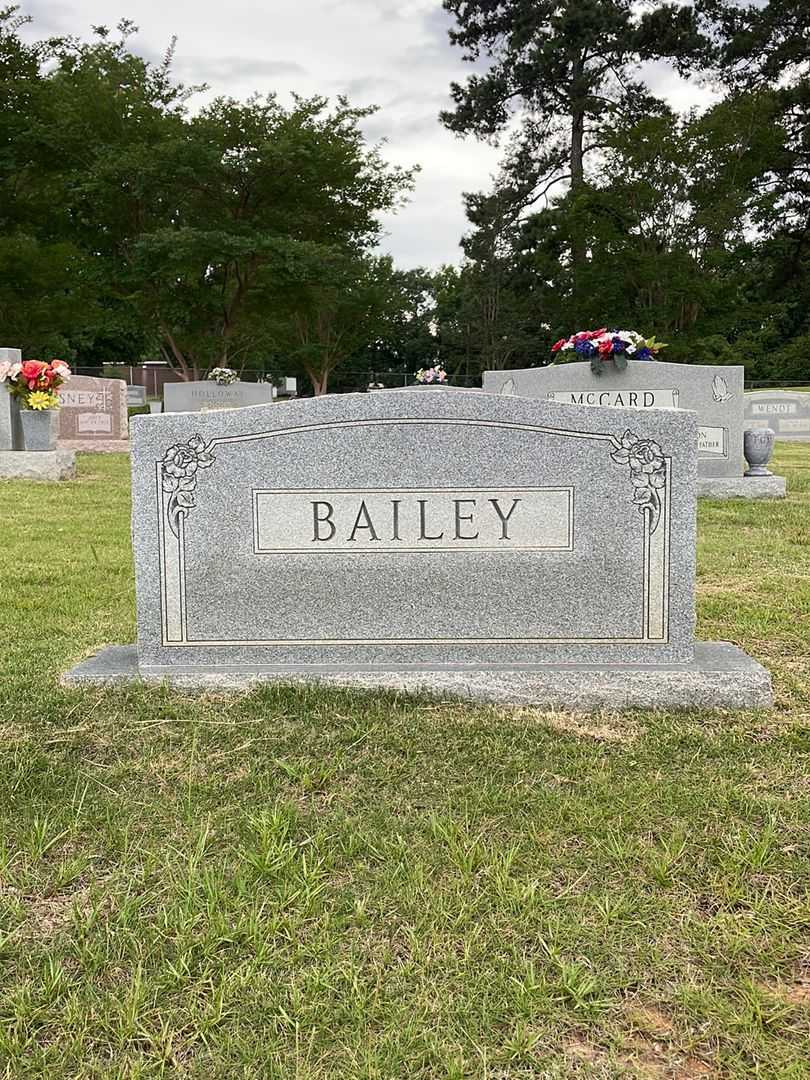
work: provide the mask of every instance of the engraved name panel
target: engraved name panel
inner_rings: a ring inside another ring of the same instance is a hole
[[[699,455],[719,456],[728,457],[728,429],[721,427],[713,427],[698,425],[698,451]]]
[[[591,391],[577,390],[563,390],[549,391],[546,396],[548,400],[569,404],[638,408],[642,409],[655,408],[680,408],[680,390],[676,387],[671,389],[657,390],[642,389],[600,390]],[[703,425],[698,426],[698,451],[700,456],[709,457],[728,457],[728,429],[724,427]]]
[[[572,551],[574,492],[572,487],[543,487],[537,488],[471,489],[406,489],[302,491],[285,489],[253,491],[255,554],[309,554],[368,551],[385,552],[500,550],[527,551]]]
[[[679,408],[679,391],[676,387],[656,390],[648,389],[595,390],[557,390],[547,392],[546,399],[560,403],[572,404],[638,408]]]

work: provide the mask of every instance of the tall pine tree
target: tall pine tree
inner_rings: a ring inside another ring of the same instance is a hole
[[[780,145],[774,150],[752,189],[750,234],[757,237],[752,276],[757,295],[770,302],[779,313],[763,326],[762,341],[774,355],[785,349],[785,369],[787,374],[804,382],[810,369],[806,358],[810,347],[810,4],[805,0],[770,0],[766,2],[737,4],[729,0],[705,0],[707,11],[716,17],[720,56],[719,73],[734,98],[747,101],[757,125],[779,133]]]
[[[443,0],[443,7],[455,18],[456,28],[450,31],[451,42],[464,50],[464,59],[480,67],[486,61],[488,69],[450,87],[455,108],[442,114],[442,121],[453,131],[486,139],[511,131],[510,145],[503,171],[517,213],[542,199],[556,184],[569,183],[574,224],[577,201],[587,183],[587,158],[602,145],[605,127],[658,111],[659,104],[634,72],[639,61],[670,57],[682,72],[708,62],[710,43],[701,33],[699,19],[692,7],[663,4],[641,11],[633,0]],[[584,232],[574,225],[569,232],[573,292],[576,299],[578,273],[588,257]]]

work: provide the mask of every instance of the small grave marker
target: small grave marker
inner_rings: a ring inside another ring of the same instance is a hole
[[[127,388],[124,380],[72,375],[70,382],[60,391],[59,428],[59,442],[81,450],[94,450],[97,443],[122,443],[122,450],[127,444]]]

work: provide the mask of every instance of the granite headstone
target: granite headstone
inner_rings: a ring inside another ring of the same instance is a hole
[[[93,449],[95,443],[125,443],[128,437],[127,388],[124,380],[73,375],[59,393],[60,405],[59,415],[60,419],[59,434],[60,443],[65,443],[76,449]]]
[[[745,393],[745,428],[764,428],[769,427],[774,430],[777,440],[810,441],[810,392],[793,391],[776,389]]]
[[[144,406],[147,400],[145,387],[138,385],[127,385],[127,403],[128,407],[136,408]]]
[[[283,377],[275,381],[275,387],[277,396],[288,397],[292,397],[297,396],[298,391],[297,386],[297,377]]]
[[[64,677],[72,684],[138,678],[186,687],[241,687],[255,681],[304,679],[401,689],[425,689],[506,702],[554,703],[579,708],[631,705],[762,705],[772,700],[766,671],[731,645],[694,642],[696,416],[684,410],[593,408],[459,390],[424,389],[334,396],[201,414],[140,415],[132,418],[132,514],[138,621],[138,647],[111,646]]]
[[[522,664],[544,661],[665,663],[691,661],[694,647],[695,419],[692,413],[583,408],[482,394],[425,390],[420,393],[383,392],[290,402],[282,411],[269,407],[192,416],[133,417],[133,512],[141,668],[235,665]]]
[[[166,383],[164,387],[164,404],[166,413],[202,412],[236,408],[273,402],[274,389],[271,383],[252,383],[240,381],[221,386],[212,380]]]
[[[588,362],[557,364],[546,367],[484,372],[483,389],[493,393],[531,397],[570,404],[645,409],[685,409],[695,411],[698,417],[698,469],[700,477],[742,477],[744,467],[743,450],[743,410],[744,368],[740,366],[717,366],[677,364],[659,361],[630,361],[623,372],[608,364],[601,375],[594,375]]]

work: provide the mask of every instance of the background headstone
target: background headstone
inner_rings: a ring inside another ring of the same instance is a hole
[[[652,664],[690,662],[694,651],[696,419],[690,412],[572,407],[524,398],[425,389],[293,400],[282,408],[263,407],[207,413],[133,417],[133,531],[137,586],[139,659],[143,671],[300,665],[346,670],[384,664],[412,667],[633,662]]]
[[[562,403],[638,408],[677,408],[695,411],[698,415],[699,475],[706,477],[742,477],[744,469],[743,448],[743,429],[744,367],[676,364],[659,361],[630,361],[623,372],[608,364],[600,376],[592,374],[589,362],[557,364],[546,367],[484,372],[483,389],[491,393],[541,398]]]
[[[73,376],[59,392],[60,404],[60,443],[69,445],[74,449],[92,449],[100,443],[126,443],[128,435],[127,388],[124,380],[78,376]]]
[[[293,377],[282,377],[276,381],[275,385],[277,396],[286,397],[292,397],[297,396],[297,378]]]
[[[19,417],[19,411],[16,403],[7,389],[7,384],[3,382],[0,386],[0,451],[19,450],[22,446],[22,434]],[[0,362],[17,363],[21,362],[22,358],[21,350],[10,348],[0,348]]]
[[[778,440],[810,441],[810,392],[793,391],[777,389],[751,392],[745,394],[745,428],[772,428]]]
[[[164,387],[164,404],[166,413],[197,412],[236,408],[272,402],[274,394],[272,383],[251,383],[239,381],[226,385],[218,385],[214,380],[201,380],[203,381],[167,383]]]
[[[127,403],[128,407],[143,407],[146,403],[146,387],[138,385],[127,385]]]

